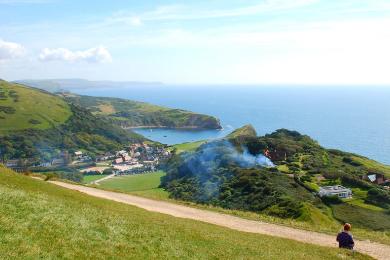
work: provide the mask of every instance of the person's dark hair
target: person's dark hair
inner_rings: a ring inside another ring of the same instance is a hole
[[[347,223],[345,223],[344,226],[344,231],[350,231],[351,229],[351,224]]]

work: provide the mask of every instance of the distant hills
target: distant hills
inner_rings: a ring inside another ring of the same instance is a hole
[[[72,114],[71,108],[67,102],[61,98],[45,91],[24,87],[1,80],[0,81],[0,133],[29,129],[46,129],[55,127],[66,122]]]
[[[177,109],[172,109],[139,102],[122,99],[81,96],[68,93],[56,94],[43,90],[1,80],[0,85],[0,160],[5,161],[12,159],[28,158],[28,164],[34,164],[44,161],[49,161],[59,156],[63,152],[73,152],[80,149],[88,152],[93,155],[111,152],[131,143],[146,141],[144,137],[128,129],[124,130],[123,128],[141,127],[158,127],[204,129],[220,129],[219,120],[214,117]],[[74,83],[79,81],[67,80]]]
[[[101,88],[121,88],[139,86],[162,86],[163,84],[159,82],[148,82],[126,81],[91,81],[83,79],[37,79],[39,80],[32,79],[16,80],[14,83],[18,83],[42,89],[51,92],[72,91],[78,89],[87,89],[94,88],[92,89]]]
[[[53,93],[58,93],[68,101],[91,111],[94,115],[108,119],[111,122],[124,128],[139,128],[143,127],[150,128],[170,128],[193,129],[220,129],[222,128],[218,119],[212,116],[195,113],[180,109],[169,108],[131,100],[117,98],[85,96],[77,95],[71,92],[75,90],[85,89],[114,88],[125,88],[135,86],[153,86],[162,85],[162,83],[156,82],[140,82],[90,81],[82,79],[45,79],[41,80],[20,80],[16,82]]]
[[[61,95],[69,102],[88,109],[90,111],[95,115],[106,118],[111,121],[111,122],[124,128],[141,127],[166,128],[197,129],[220,129],[221,127],[219,120],[216,117],[191,112],[189,111],[158,106],[146,103],[117,98],[83,96],[72,94],[67,94],[65,93]]]
[[[0,80],[0,160],[20,158],[28,158],[31,163],[36,161],[49,160],[64,151],[72,152],[81,149],[89,152],[93,154],[102,153],[122,148],[126,144],[137,142],[143,142],[145,138],[131,131],[123,129],[113,124],[107,119],[93,115],[90,111],[77,105],[73,104],[58,96],[44,91]]]

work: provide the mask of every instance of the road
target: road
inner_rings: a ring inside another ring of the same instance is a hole
[[[317,245],[332,247],[337,247],[335,236],[292,228],[263,222],[244,219],[237,217],[220,213],[199,209],[168,202],[149,199],[131,195],[120,193],[102,190],[94,188],[55,181],[49,181],[52,183],[59,186],[84,193],[92,196],[106,199],[131,205],[150,211],[166,214],[176,217],[196,220],[213,224],[244,232],[256,233],[280,237]],[[390,246],[385,245],[369,241],[356,241],[356,250],[381,260],[390,259]]]

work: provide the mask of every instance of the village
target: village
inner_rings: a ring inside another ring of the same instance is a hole
[[[16,171],[26,171],[26,169],[34,171],[41,169],[60,169],[65,167],[77,169],[80,172],[86,175],[93,174],[105,174],[124,175],[155,171],[159,166],[162,161],[169,159],[171,155],[171,151],[165,147],[162,146],[152,145],[145,142],[141,143],[132,144],[121,150],[113,152],[108,152],[94,156],[81,150],[70,153],[67,151],[62,151],[56,156],[50,160],[38,161],[36,159],[30,158],[14,160],[8,160],[4,162],[5,166]]]

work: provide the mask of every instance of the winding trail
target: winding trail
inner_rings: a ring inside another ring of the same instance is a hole
[[[338,246],[335,240],[335,236],[292,228],[263,222],[244,219],[238,217],[210,211],[193,208],[168,202],[154,200],[126,194],[102,190],[94,188],[55,181],[49,181],[52,183],[59,186],[84,193],[93,196],[106,199],[131,205],[151,211],[165,214],[177,217],[196,220],[213,224],[244,232],[256,233],[280,237],[322,246],[334,247]],[[381,260],[390,259],[390,246],[368,241],[356,241],[356,250]]]

